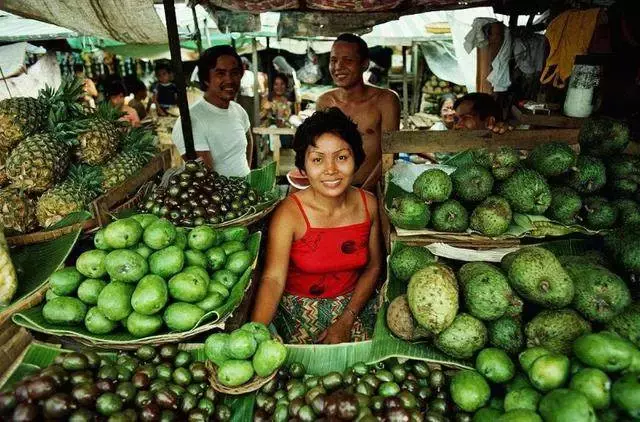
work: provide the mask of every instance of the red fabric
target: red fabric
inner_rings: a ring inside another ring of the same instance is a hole
[[[352,292],[360,275],[362,270],[367,264],[369,256],[369,237],[371,224],[364,191],[360,190],[366,216],[363,222],[346,226],[323,228],[311,227],[301,202],[294,193],[292,197],[296,202],[305,220],[307,229],[302,238],[294,241],[291,248],[288,274],[285,289],[287,293],[299,296],[314,298],[332,298]]]

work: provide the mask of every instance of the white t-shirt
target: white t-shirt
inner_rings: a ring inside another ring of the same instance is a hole
[[[253,97],[254,95],[254,87],[255,77],[253,71],[249,70],[245,70],[243,76],[241,80],[240,91],[240,95],[244,96]]]
[[[247,113],[238,103],[231,101],[227,109],[220,108],[210,103],[203,98],[190,107],[190,112],[194,141],[195,151],[209,151],[212,157],[214,170],[222,175],[243,177],[250,173],[246,155],[247,143],[246,133],[250,128],[250,122]],[[180,119],[178,119],[172,131],[172,139],[181,154],[185,154],[185,148]]]

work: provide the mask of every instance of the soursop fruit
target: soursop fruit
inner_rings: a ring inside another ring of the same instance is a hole
[[[551,203],[551,191],[547,182],[544,177],[534,170],[520,169],[515,172],[512,176],[505,180],[500,190],[500,195],[504,197],[509,203],[513,212],[537,215],[542,215],[547,210]]]
[[[582,335],[591,332],[591,324],[580,316],[577,312],[571,309],[560,309],[558,310],[545,310],[536,315],[525,327],[526,344],[528,348],[539,346],[556,353],[567,354],[571,352],[574,341]]]
[[[584,199],[583,202],[583,211],[582,215],[585,226],[590,229],[595,230],[601,230],[610,228],[614,226],[618,216],[618,209],[605,198],[597,196],[592,196]]]
[[[605,249],[614,259],[616,263],[625,273],[629,274],[632,282],[638,281],[640,274],[640,227],[636,225],[630,224],[613,230],[604,237],[604,243]]]
[[[618,213],[618,219],[621,225],[640,225],[640,204],[633,200],[629,199],[619,199],[612,202],[612,205],[617,209]]]
[[[470,262],[463,264],[458,271],[458,280],[462,286],[475,277],[481,275],[492,273],[500,275],[504,277],[504,275],[500,269],[490,263],[478,261]]]
[[[469,217],[467,209],[459,202],[453,199],[448,200],[435,206],[431,218],[431,224],[435,230],[445,232],[465,232],[469,225]]]
[[[510,262],[508,266],[508,277],[511,285],[519,295],[528,301],[547,308],[556,309],[565,307],[570,304],[574,296],[574,285],[572,280],[553,253],[540,247],[525,247],[513,253],[512,257],[505,256]]]
[[[554,187],[551,192],[552,196],[551,204],[547,211],[547,216],[551,219],[565,225],[572,225],[578,223],[579,214],[582,209],[582,200],[579,194],[574,190],[568,187]]]
[[[520,319],[516,317],[504,316],[496,320],[488,323],[488,330],[489,342],[492,346],[497,347],[512,355],[517,355],[524,346],[524,335]]]
[[[442,202],[447,200],[451,194],[453,187],[451,179],[447,173],[440,169],[429,169],[420,174],[413,184],[413,193],[418,197],[427,203],[438,202]]]
[[[604,187],[606,183],[606,169],[604,163],[598,158],[586,155],[580,155],[577,160],[575,168],[568,173],[566,180],[566,185],[574,189],[580,193],[587,194],[596,192]]]
[[[494,179],[491,173],[484,167],[477,165],[466,165],[458,168],[450,175],[453,182],[454,191],[459,199],[465,202],[480,202],[490,195],[493,189]]]
[[[487,329],[483,322],[466,313],[460,313],[455,318],[448,328],[441,332],[436,339],[435,344],[441,351],[453,357],[461,359],[469,359],[486,345],[488,338],[488,334]]]
[[[393,334],[402,339],[410,341],[421,339],[429,336],[429,333],[423,328],[417,324],[411,313],[406,296],[407,295],[402,295],[395,298],[389,305],[387,309],[386,318],[388,327]]]
[[[635,344],[640,349],[640,303],[636,302],[631,304],[616,316],[611,319],[607,324],[607,329],[611,330]]]
[[[482,274],[477,275],[461,284],[463,292],[466,308],[471,315],[479,319],[487,321],[498,319],[504,315],[509,305],[508,295],[512,292],[507,279],[500,271],[489,271]]]
[[[534,170],[546,177],[558,176],[565,173],[575,165],[577,156],[574,150],[566,143],[554,142],[545,144],[538,146],[532,150],[528,157],[528,162]]]
[[[413,230],[425,228],[429,221],[430,217],[430,210],[427,204],[414,194],[406,194],[393,198],[391,206],[388,212],[391,223],[396,227],[404,229]]]
[[[579,141],[581,150],[588,154],[601,157],[610,156],[622,153],[628,145],[630,140],[630,130],[628,125],[624,122],[610,118],[609,117],[593,117],[586,120],[581,127],[579,135]]]
[[[512,213],[511,208],[507,200],[499,196],[490,196],[477,206],[472,213],[470,221],[470,228],[479,232],[487,236],[495,237],[501,235],[507,231],[512,219]]]
[[[418,246],[407,246],[395,251],[390,257],[389,264],[392,272],[400,281],[408,281],[415,272],[422,268],[435,262],[436,262],[436,258],[429,250],[424,247]]]
[[[607,322],[618,314],[631,303],[631,294],[624,280],[606,268],[600,265],[572,260],[563,260],[563,266],[574,282],[575,292],[572,307],[590,321]]]
[[[501,181],[507,179],[516,170],[520,163],[518,151],[512,148],[506,147],[501,147],[499,150],[492,154],[491,169],[493,175],[495,179]]]
[[[438,334],[448,327],[453,321],[458,311],[458,285],[453,271],[447,266],[438,263],[422,268],[412,275],[407,288],[407,298],[412,314],[419,324],[433,334]]]

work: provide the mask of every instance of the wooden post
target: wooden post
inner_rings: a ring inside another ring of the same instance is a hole
[[[488,45],[481,48],[477,48],[477,65],[476,88],[477,92],[492,94],[493,92],[493,87],[487,80],[487,76],[492,72],[492,62],[501,48],[504,38],[504,25],[499,22],[488,24],[490,28],[488,32]]]
[[[194,2],[191,7],[195,28],[195,40],[199,55],[200,54],[202,53],[202,40],[196,13],[195,9],[196,5]]]
[[[259,90],[258,67],[257,41],[255,37],[252,40],[252,70],[254,74],[254,85],[253,89],[254,93],[254,102],[253,106],[254,120],[256,126],[259,126],[260,122],[260,101]]]
[[[419,44],[412,40],[412,60],[413,82],[413,91],[411,109],[411,116],[419,111],[418,105],[420,98],[421,89],[420,84],[420,77],[422,72],[420,72],[421,66],[418,64],[423,62],[419,59],[420,53]]]
[[[402,49],[402,73],[403,95],[403,107],[404,127],[408,126],[408,116],[409,112],[408,107],[408,85],[406,67],[406,53],[407,47],[403,46]]]
[[[186,80],[182,64],[181,55],[181,49],[173,0],[163,0],[171,57],[172,65],[175,76],[175,81],[177,88],[179,110],[185,147],[185,154],[188,159],[197,159],[195,150],[186,89]]]

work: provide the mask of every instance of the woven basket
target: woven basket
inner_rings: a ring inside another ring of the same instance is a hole
[[[33,244],[37,244],[56,239],[62,236],[75,231],[81,228],[84,231],[88,231],[96,227],[97,227],[97,222],[94,218],[86,221],[63,227],[53,230],[36,232],[22,235],[7,237],[6,239],[9,246],[23,246]]]
[[[218,381],[217,376],[217,367],[210,361],[208,360],[204,363],[209,371],[209,383],[215,391],[225,394],[232,395],[240,395],[256,391],[265,385],[277,376],[278,370],[275,370],[272,374],[267,377],[260,377],[256,375],[246,383],[240,386],[232,387],[225,386]],[[272,338],[282,343],[282,338],[277,335],[273,335]]]
[[[19,300],[5,308],[0,312],[0,324],[4,323],[11,318],[12,315],[23,310],[29,309],[41,303],[45,296],[47,290],[50,284],[47,282],[32,292],[27,296]]]

